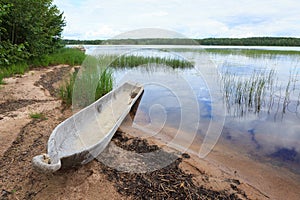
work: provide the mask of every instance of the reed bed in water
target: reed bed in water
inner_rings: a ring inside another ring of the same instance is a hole
[[[189,68],[193,67],[192,63],[183,59],[177,58],[162,57],[146,56],[126,55],[122,55],[114,60],[110,65],[111,67],[122,68],[129,68],[136,67],[141,65],[150,64],[164,64],[171,67],[172,68],[176,69],[177,68]]]
[[[79,105],[73,105],[77,108],[82,108],[90,104],[112,90],[114,81],[113,76],[113,68],[129,68],[151,64],[163,64],[168,66],[172,68],[181,68],[192,67],[192,64],[186,60],[174,58],[167,58],[147,56],[123,55],[119,57],[112,55],[102,55],[97,57],[93,56],[87,56],[85,60],[82,64],[80,72],[75,71],[64,84],[60,87],[60,96],[63,101],[66,105],[71,105],[73,100]]]
[[[276,71],[273,69],[266,71],[255,71],[251,74],[247,76],[243,76],[235,74],[230,73],[226,70],[222,75],[222,90],[224,99],[227,109],[228,113],[241,117],[245,115],[250,112],[258,114],[263,110],[269,114],[274,111],[276,117],[277,113],[285,114],[290,105],[291,102],[294,102],[293,107],[294,112],[298,115],[298,108],[300,104],[300,92],[297,83],[298,72],[296,70],[292,70],[290,74],[289,78],[286,83],[279,83]],[[290,96],[293,95],[293,98]],[[297,96],[297,92],[299,93]]]
[[[270,56],[289,55],[294,55],[298,56],[300,55],[300,51],[290,50],[275,50],[269,49],[271,50],[265,49],[235,49],[225,48],[215,49],[211,48],[213,49],[206,49],[204,50],[208,53],[222,54],[227,55],[242,55],[250,57],[263,57]]]

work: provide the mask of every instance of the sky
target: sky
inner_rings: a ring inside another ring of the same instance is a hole
[[[300,0],[193,0],[54,0],[53,2],[59,9],[64,12],[65,19],[67,24],[63,32],[63,39],[109,39],[117,37],[121,34],[139,29],[150,30],[149,28],[161,29],[175,32],[188,38],[230,37],[278,36],[291,37],[300,37]]]

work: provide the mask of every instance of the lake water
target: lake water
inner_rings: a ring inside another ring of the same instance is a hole
[[[188,148],[193,143],[192,138],[199,138],[199,149],[192,150],[206,155],[206,151],[200,148],[203,142],[207,143],[208,148],[212,147],[218,140],[219,136],[232,145],[238,147],[250,156],[262,162],[268,162],[274,165],[284,166],[295,172],[300,174],[300,67],[300,54],[294,53],[300,49],[296,47],[242,47],[180,46],[85,46],[87,54],[96,55],[104,54],[127,55],[136,55],[166,57],[183,59],[192,63],[195,68],[176,69],[163,65],[148,64],[132,68],[114,69],[115,85],[116,86],[127,80],[145,84],[145,90],[138,108],[137,115],[133,120],[136,127],[143,129],[149,137],[157,134],[165,127],[171,127],[179,131],[174,133],[173,142],[179,142],[183,148]],[[176,141],[176,134],[181,132],[188,133],[190,137],[179,137]],[[280,50],[276,53],[275,51],[270,52],[266,50]],[[264,51],[253,51],[259,49]]]

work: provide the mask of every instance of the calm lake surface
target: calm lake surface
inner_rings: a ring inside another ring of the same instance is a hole
[[[115,86],[126,80],[143,83],[145,90],[138,108],[137,117],[133,120],[136,126],[145,130],[150,136],[156,134],[165,126],[171,127],[176,130],[185,131],[196,137],[204,138],[208,133],[220,131],[221,139],[238,148],[243,152],[261,162],[267,162],[277,166],[283,166],[288,168],[292,171],[300,174],[300,63],[300,48],[296,47],[240,47],[180,46],[85,46],[89,55],[99,55],[103,54],[155,56],[183,59],[192,63],[195,68],[175,69],[168,66],[151,64],[130,68],[114,69]],[[187,141],[180,145],[188,148],[192,141]],[[211,137],[216,139],[220,135],[217,133]],[[218,129],[221,125],[223,129]]]

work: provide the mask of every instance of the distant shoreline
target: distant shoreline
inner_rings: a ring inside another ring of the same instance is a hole
[[[292,37],[251,37],[249,38],[206,38],[202,39],[180,38],[154,38],[132,39],[124,39],[94,40],[83,40],[63,39],[63,43],[67,45],[200,45],[223,46],[278,46],[295,47],[300,46],[300,38]]]
[[[169,51],[186,50],[198,52],[204,51],[207,53],[218,53],[231,55],[234,54],[253,55],[257,54],[258,55],[262,54],[281,55],[300,55],[300,46],[236,46],[214,45],[127,45],[114,45],[104,44],[100,45],[94,44],[67,44],[66,47],[73,48],[82,48],[86,50],[85,54],[90,54],[96,49],[116,47],[117,48],[124,48],[133,47],[138,49],[140,48],[159,49]]]

